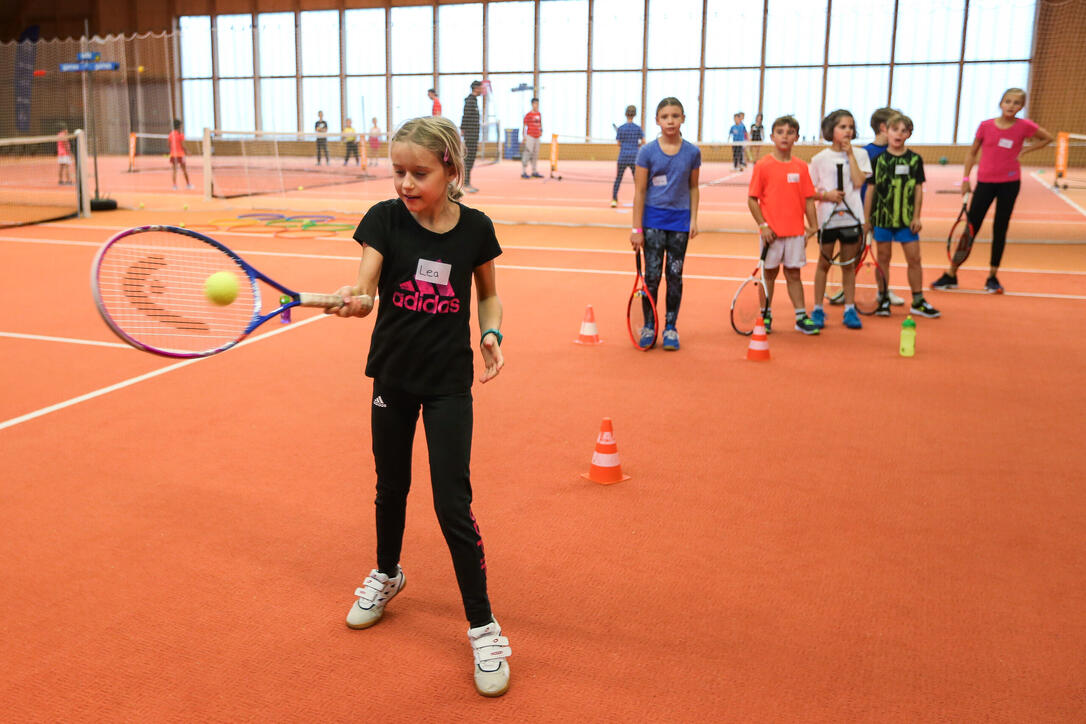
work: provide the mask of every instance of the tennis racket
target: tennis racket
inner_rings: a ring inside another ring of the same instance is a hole
[[[769,245],[762,241],[761,246],[761,252],[757,267],[752,271],[750,276],[740,284],[731,302],[731,323],[734,330],[741,335],[748,336],[752,334],[758,321],[763,320],[768,310],[765,276],[765,260]]]
[[[958,216],[947,237],[947,250],[948,258],[955,267],[960,266],[968,257],[973,246],[975,231],[968,219],[968,207],[971,195],[966,193],[963,197],[963,203]]]
[[[192,358],[208,356],[232,348],[265,322],[277,317],[288,323],[291,308],[299,306],[327,308],[342,305],[343,299],[337,295],[298,293],[269,278],[218,241],[195,231],[178,227],[154,225],[128,229],[110,238],[96,254],[91,271],[91,286],[97,308],[107,325],[123,340],[137,349],[169,357]],[[209,277],[218,272],[227,272],[237,281],[237,295],[231,303],[220,305],[212,302],[204,290]],[[258,281],[270,286],[280,293],[279,306],[265,312]]]
[[[857,261],[863,251],[863,223],[853,212],[846,202],[843,200],[835,205],[832,211],[818,231],[819,252],[830,265],[845,266]],[[838,191],[844,192],[844,164],[836,164],[836,186]],[[843,218],[850,220],[849,224],[842,226],[839,221]],[[827,226],[834,221],[832,230]]]
[[[878,308],[879,288],[886,289],[887,280],[885,274],[877,262],[875,248],[873,244],[864,244],[861,257],[856,267],[854,303],[858,312],[865,315],[873,315]]]
[[[642,272],[642,253],[639,249],[635,250],[636,270],[635,283],[628,302],[627,313],[627,327],[632,342],[636,348],[642,351],[646,351],[655,345],[659,328],[657,311],[654,299],[646,286]],[[648,330],[651,323],[651,341],[642,333]]]

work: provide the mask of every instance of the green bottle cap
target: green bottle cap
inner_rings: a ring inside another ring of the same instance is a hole
[[[902,328],[915,328],[916,324],[911,315],[908,315],[902,323]]]

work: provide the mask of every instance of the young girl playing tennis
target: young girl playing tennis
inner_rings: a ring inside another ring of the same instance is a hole
[[[682,271],[688,240],[697,235],[697,218],[699,198],[698,182],[701,162],[701,153],[697,146],[683,139],[680,129],[685,119],[682,103],[672,96],[659,102],[656,113],[656,120],[662,135],[639,150],[636,164],[632,230],[630,240],[635,251],[645,247],[645,282],[652,297],[656,298],[663,271],[665,252],[667,257],[667,297],[663,349],[674,351],[680,347],[676,323],[682,295]],[[654,330],[647,327],[642,330],[642,347],[652,345]],[[645,309],[646,318],[651,320],[651,310]]]
[[[814,278],[814,305],[811,319],[819,329],[824,328],[825,316],[823,304],[827,276],[831,262],[826,258],[834,244],[840,244],[842,260],[853,259],[861,249],[864,232],[857,222],[863,223],[864,215],[860,189],[871,170],[868,154],[864,149],[854,150],[851,142],[855,135],[855,121],[849,110],[837,109],[822,120],[821,131],[824,139],[831,142],[832,146],[816,154],[810,164],[810,175],[816,190],[819,224],[823,231],[820,241],[824,248],[820,252]],[[845,306],[843,322],[847,328],[862,329],[862,323],[854,304],[855,292],[855,264],[840,267]],[[842,167],[843,190],[838,189],[838,166]]]
[[[359,597],[347,615],[347,626],[359,630],[378,623],[388,602],[404,588],[405,578],[400,562],[411,473],[412,444],[420,408],[428,446],[434,505],[439,524],[448,545],[469,626],[468,636],[475,656],[474,681],[480,695],[501,696],[509,686],[509,643],[492,614],[486,586],[486,563],[479,529],[471,510],[472,492],[469,470],[473,415],[471,389],[473,372],[469,299],[473,278],[477,289],[480,354],[485,368],[479,379],[483,384],[498,375],[505,363],[500,349],[502,306],[496,290],[495,259],[501,252],[490,218],[457,202],[462,195],[463,157],[458,128],[444,117],[424,117],[408,121],[392,136],[390,150],[396,198],[375,204],[358,225],[354,238],[364,247],[357,282],[336,292],[348,301],[331,312],[343,317],[367,316],[378,293],[381,299],[365,372],[374,379],[371,412],[372,445],[376,467],[376,566],[355,593]]]
[[[968,222],[977,234],[992,202],[997,202],[993,226],[989,276],[984,286],[987,293],[998,294],[1004,291],[996,276],[1005,246],[1007,229],[1020,188],[1020,159],[1024,154],[1036,151],[1051,143],[1053,136],[1031,120],[1015,118],[1026,103],[1026,92],[1019,88],[1010,88],[1003,94],[1000,104],[1001,116],[983,121],[979,126],[973,144],[966,157],[961,188],[963,196],[971,192],[970,173],[979,156],[977,183],[968,212]],[[953,289],[957,287],[957,266],[952,263],[947,271],[932,284],[932,289]],[[1034,140],[1031,145],[1023,148],[1025,140]]]

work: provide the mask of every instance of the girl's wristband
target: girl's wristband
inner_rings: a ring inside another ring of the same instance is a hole
[[[494,328],[490,328],[483,332],[480,338],[480,345],[485,339],[488,334],[492,334],[496,337],[499,347],[500,347],[503,339],[503,335],[499,330]]]
[[[637,234],[643,233],[643,232],[642,228],[635,227],[631,229],[632,233]]]
[[[964,182],[970,182],[970,178],[969,176],[965,176],[962,180]]]

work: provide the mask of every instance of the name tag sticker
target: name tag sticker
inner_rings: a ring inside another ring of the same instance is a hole
[[[1013,140],[1009,138],[1000,138],[998,142],[998,146],[1002,148],[1009,149],[1013,147]]]
[[[438,285],[447,285],[451,271],[451,265],[437,261],[432,261],[424,259],[419,259],[418,265],[415,277],[416,280],[425,281]]]
[[[895,166],[895,175],[909,175],[909,166],[906,164],[899,164]]]
[[[652,178],[652,184],[655,186],[665,186],[667,183],[667,179],[666,175],[657,175]]]
[[[796,173],[787,173],[787,183],[800,183],[800,174]]]

